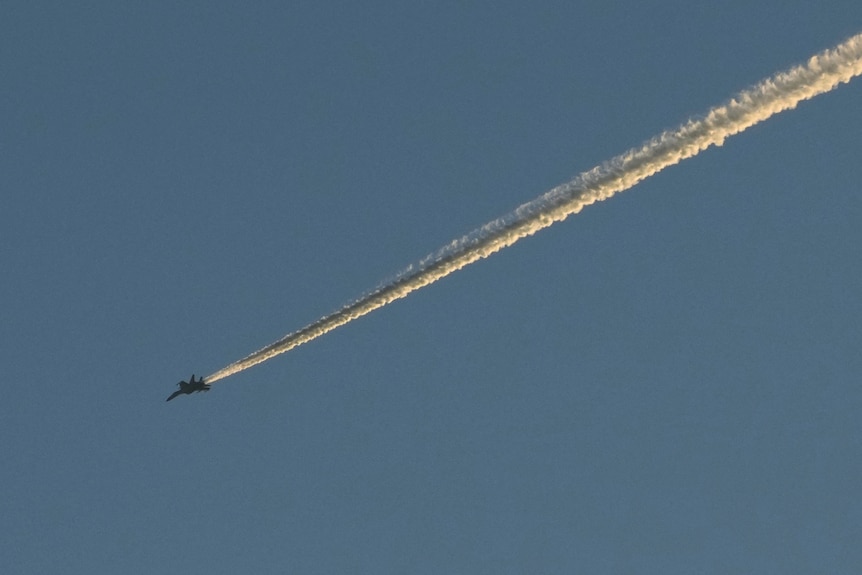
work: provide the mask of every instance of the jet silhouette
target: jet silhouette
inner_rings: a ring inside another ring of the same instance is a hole
[[[201,378],[196,381],[193,373],[189,382],[183,381],[179,382],[178,385],[180,389],[169,396],[166,401],[170,401],[178,396],[182,394],[190,394],[195,392],[206,391],[210,390],[210,385],[204,382],[204,378]]]

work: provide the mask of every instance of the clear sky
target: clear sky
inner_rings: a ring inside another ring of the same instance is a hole
[[[216,383],[210,392],[163,402],[181,378],[213,372],[356,298],[451,240],[763,79],[862,30],[862,2],[807,2],[433,2],[161,2],[5,3],[0,18],[0,347],[4,400],[0,404],[0,570],[6,573],[848,573],[862,564],[862,430],[860,265],[862,81],[799,106],[459,273],[280,357]]]

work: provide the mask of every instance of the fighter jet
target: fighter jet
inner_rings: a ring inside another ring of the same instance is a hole
[[[169,396],[166,401],[170,401],[178,396],[182,394],[189,394],[202,391],[209,391],[210,385],[204,382],[204,378],[201,378],[196,381],[193,373],[189,382],[183,381],[179,382],[178,385],[180,389]]]

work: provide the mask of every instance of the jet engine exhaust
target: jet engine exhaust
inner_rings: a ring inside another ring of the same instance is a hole
[[[592,203],[607,199],[670,166],[698,154],[709,147],[722,145],[727,138],[817,95],[830,91],[862,73],[862,33],[832,48],[811,57],[807,63],[776,74],[741,92],[725,103],[710,110],[701,118],[690,120],[674,130],[663,132],[639,147],[634,148],[584,173],[453,242],[403,272],[395,279],[342,308],[217,371],[205,379],[209,384],[249,368],[310,341],[409,294],[576,213]]]

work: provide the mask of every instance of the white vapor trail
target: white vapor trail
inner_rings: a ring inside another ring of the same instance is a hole
[[[212,383],[286,352],[425,286],[574,214],[586,206],[633,187],[642,180],[682,160],[696,155],[712,145],[721,146],[726,139],[780,112],[793,108],[800,102],[829,91],[862,73],[862,33],[831,49],[815,55],[806,63],[775,75],[740,93],[729,101],[710,110],[704,117],[691,120],[676,129],[662,133],[639,147],[626,152],[525,204],[444,247],[404,272],[394,280],[352,303],[210,375],[205,381]]]

